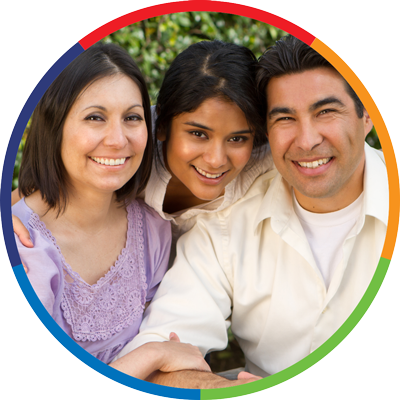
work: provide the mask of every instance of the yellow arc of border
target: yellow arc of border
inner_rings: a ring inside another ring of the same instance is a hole
[[[369,114],[377,131],[384,155],[387,168],[389,187],[389,217],[386,237],[382,253],[382,257],[390,260],[393,253],[397,235],[399,222],[400,202],[399,178],[396,160],[392,143],[384,121],[374,101],[365,87],[356,75],[350,68],[338,55],[322,42],[316,38],[310,46],[328,60],[346,80],[356,92]]]

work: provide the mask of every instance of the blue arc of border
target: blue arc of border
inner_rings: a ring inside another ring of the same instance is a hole
[[[181,399],[187,399],[200,400],[200,389],[184,389],[161,386],[134,378],[112,368],[97,359],[86,351],[64,332],[46,310],[33,289],[22,266],[13,232],[11,208],[11,191],[14,165],[18,149],[24,130],[33,111],[42,96],[53,81],[68,64],[85,50],[78,42],[59,58],[43,77],[30,95],[19,116],[12,133],[6,152],[1,183],[0,202],[3,234],[8,255],[16,277],[25,296],[35,313],[46,327],[62,345],[79,359],[92,368],[111,379],[124,385],[141,391],[160,396]]]

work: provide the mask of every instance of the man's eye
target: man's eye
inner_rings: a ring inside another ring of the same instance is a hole
[[[277,121],[287,121],[292,120],[292,118],[290,117],[285,116],[287,117],[282,117],[277,119]]]
[[[322,110],[319,114],[321,115],[325,115],[334,111],[335,110],[329,109],[324,109],[326,110]]]

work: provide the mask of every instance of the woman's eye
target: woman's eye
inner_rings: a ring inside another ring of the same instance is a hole
[[[87,117],[84,119],[91,121],[100,121],[103,119],[99,116],[95,115],[91,115]]]
[[[144,119],[141,116],[137,115],[133,115],[126,117],[126,120],[129,121],[141,121]]]
[[[282,117],[276,120],[279,121],[287,121],[292,120],[292,118],[287,116],[286,117]]]

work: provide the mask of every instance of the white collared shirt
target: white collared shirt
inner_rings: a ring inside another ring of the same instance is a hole
[[[196,225],[178,241],[177,258],[173,267],[165,276],[155,297],[146,312],[139,334],[124,348],[119,357],[147,342],[168,340],[169,332],[176,332],[182,341],[191,343],[199,347],[203,354],[211,351],[224,349],[227,344],[227,328],[230,324],[246,358],[246,369],[256,375],[265,376],[281,371],[305,357],[325,342],[346,320],[357,305],[369,285],[380,257],[386,233],[389,206],[387,173],[382,153],[365,145],[366,161],[364,180],[364,201],[361,214],[343,244],[343,257],[336,267],[328,291],[317,266],[300,222],[293,208],[291,188],[274,169],[256,180],[242,200],[220,212],[198,216]]]

